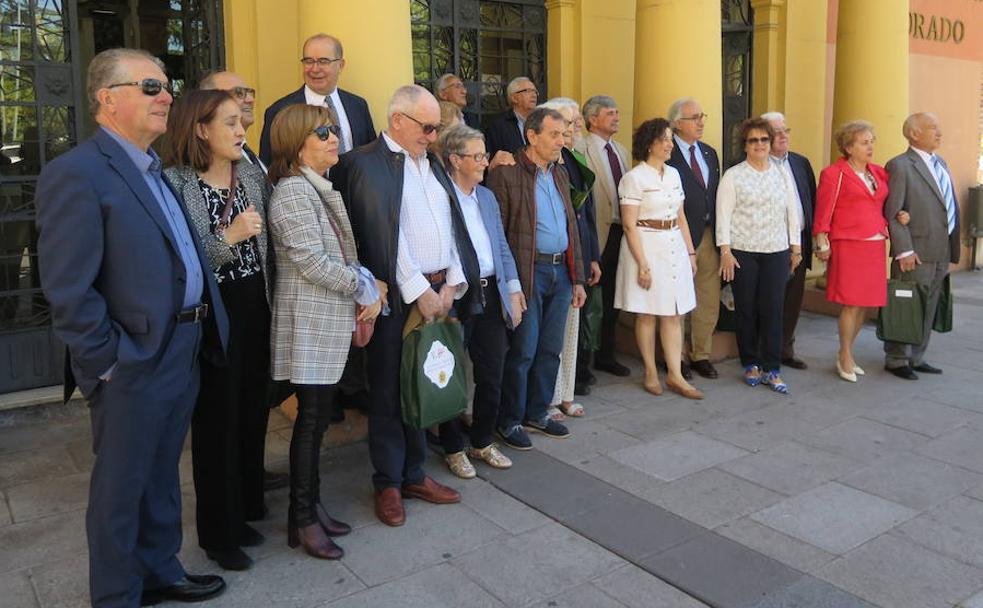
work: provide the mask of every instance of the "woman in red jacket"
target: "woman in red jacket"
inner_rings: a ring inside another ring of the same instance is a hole
[[[857,375],[864,375],[863,369],[856,365],[852,352],[854,341],[863,323],[865,308],[885,306],[887,293],[886,251],[887,223],[883,214],[884,201],[888,193],[888,176],[883,167],[872,163],[875,137],[872,124],[864,121],[851,121],[839,127],[833,137],[843,157],[821,172],[813,232],[816,240],[816,256],[828,263],[826,299],[843,305],[839,318],[840,349],[837,360],[837,371],[840,377],[850,382],[857,382]]]

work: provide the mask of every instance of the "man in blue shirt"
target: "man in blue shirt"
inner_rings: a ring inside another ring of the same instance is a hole
[[[500,204],[506,236],[516,261],[520,281],[528,308],[513,335],[505,366],[498,430],[499,436],[511,448],[527,450],[533,447],[525,431],[556,438],[569,437],[568,428],[547,416],[547,409],[553,395],[563,342],[565,322],[571,305],[579,309],[587,298],[583,286],[585,280],[577,222],[569,196],[568,174],[556,165],[564,144],[563,133],[567,126],[563,116],[555,110],[538,107],[526,117],[524,127],[528,145],[516,153],[516,164],[509,166],[503,165],[490,172],[487,182]]]
[[[112,49],[98,54],[90,64],[88,78],[89,103],[99,127],[92,138],[48,164],[39,177],[37,199],[38,254],[42,288],[51,306],[53,331],[67,345],[66,401],[77,385],[91,407],[94,458],[86,522],[89,551],[90,599],[95,608],[135,607],[168,600],[199,601],[221,594],[226,585],[220,577],[187,575],[176,556],[182,540],[178,463],[199,387],[198,354],[223,364],[228,325],[215,280],[187,219],[183,204],[161,175],[160,160],[149,146],[165,131],[172,98],[162,62],[142,50]]]

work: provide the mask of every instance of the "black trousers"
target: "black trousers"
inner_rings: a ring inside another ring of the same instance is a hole
[[[298,407],[290,445],[290,505],[288,513],[288,521],[299,528],[316,523],[316,507],[320,502],[319,459],[323,436],[328,428],[335,410],[333,403],[338,385],[303,385],[297,384],[293,386],[296,391]]]
[[[795,339],[795,332],[800,315],[804,294],[804,289],[807,269],[804,261],[796,268],[787,285],[783,309],[783,338],[782,359],[795,357],[794,343]],[[807,239],[807,234],[802,236]]]
[[[732,287],[735,304],[737,342],[742,366],[757,365],[764,371],[778,371],[780,367],[783,337],[782,316],[787,283],[790,276],[790,250],[771,253],[757,253],[732,250],[740,268],[736,269]]]
[[[470,435],[470,445],[478,450],[492,444],[492,435],[498,416],[501,399],[501,390],[506,352],[508,347],[507,330],[503,316],[501,299],[493,276],[487,288],[483,288],[486,305],[483,313],[469,318],[465,324],[465,340],[472,363],[475,388],[473,403],[473,418]],[[442,447],[447,454],[463,451],[466,439],[459,418],[440,424],[439,431]]]
[[[608,361],[613,358],[615,351],[615,330],[619,311],[614,309],[617,270],[623,231],[621,224],[611,223],[600,264],[602,273],[600,283],[602,290],[602,302],[603,308],[600,349],[597,353],[597,359]]]
[[[419,483],[424,479],[423,464],[426,457],[424,431],[411,428],[403,424],[400,401],[400,368],[402,348],[402,332],[409,306],[404,304],[400,311],[393,310],[389,316],[377,317],[373,337],[368,346],[369,414],[369,442],[370,456],[374,469],[373,484],[377,491],[387,488]],[[398,291],[394,297],[400,297]]]
[[[258,274],[239,280],[221,282],[219,287],[229,319],[228,367],[218,367],[202,360],[201,387],[192,422],[192,448],[194,483],[197,498],[196,514],[199,545],[205,549],[231,549],[239,546],[245,522],[262,518],[265,513],[263,485],[265,443],[269,412],[266,399],[269,364],[269,336],[270,314],[266,298],[263,275]]]

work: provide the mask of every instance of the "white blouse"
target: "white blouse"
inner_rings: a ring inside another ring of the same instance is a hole
[[[725,172],[719,184],[716,203],[716,233],[718,245],[728,245],[737,250],[761,253],[772,253],[788,249],[792,245],[801,245],[801,228],[796,207],[798,202],[782,170],[774,163],[769,162],[765,171],[759,171],[744,161]]]

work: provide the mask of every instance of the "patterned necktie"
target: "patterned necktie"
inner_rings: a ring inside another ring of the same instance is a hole
[[[616,193],[620,185],[620,182],[623,176],[620,160],[614,150],[610,142],[608,142],[605,147],[606,152],[611,169],[612,176],[614,181]]]
[[[948,232],[950,235],[955,227],[955,220],[956,206],[951,179],[939,156],[933,155],[932,159],[935,168],[935,172],[939,182],[940,188],[946,208]]]
[[[325,105],[328,109],[331,115],[332,123],[340,127],[339,117],[332,99],[329,95],[325,97]],[[339,139],[338,154],[342,154],[348,151],[345,141],[343,131],[338,138]]]
[[[706,190],[706,183],[699,164],[697,161],[695,153],[696,149],[696,143],[694,142],[690,147],[689,162],[691,169],[699,184]]]

